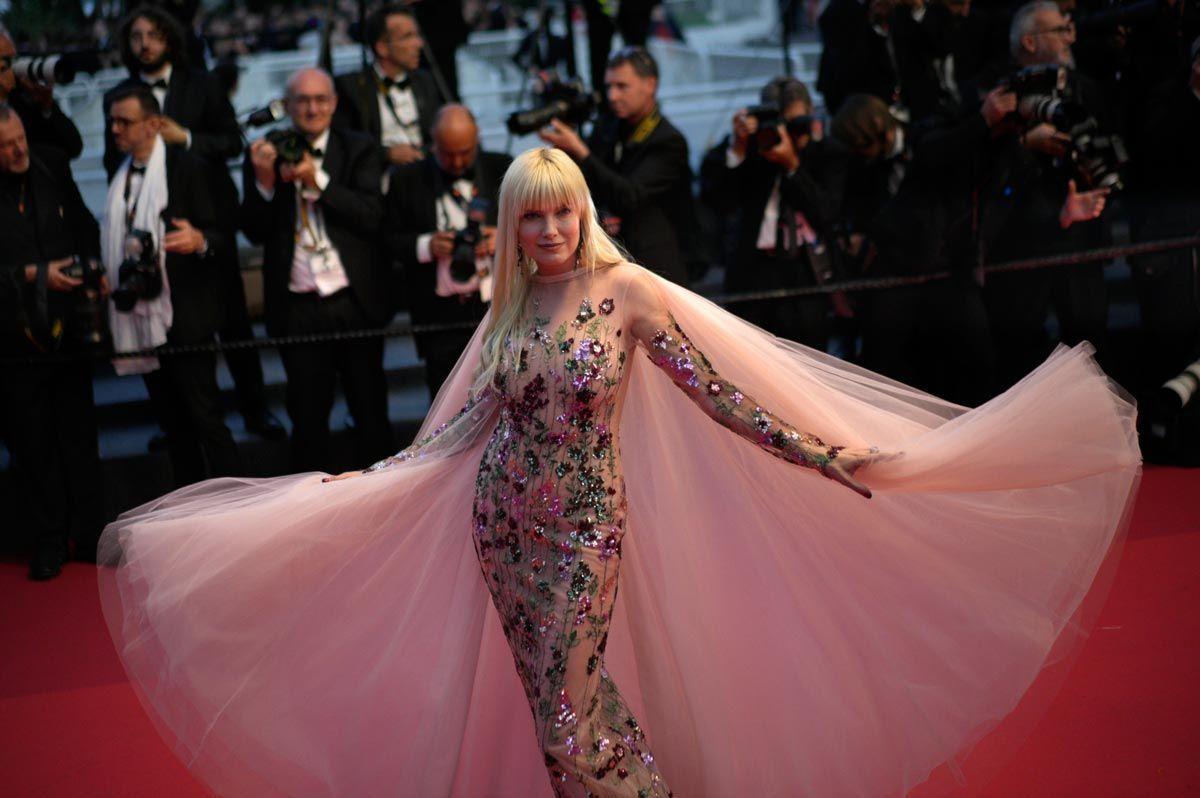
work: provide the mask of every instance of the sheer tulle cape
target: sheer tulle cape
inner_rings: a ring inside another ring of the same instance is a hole
[[[644,357],[635,358],[620,432],[630,505],[620,595],[606,662],[644,727],[664,773],[677,795],[900,795],[971,744],[1013,709],[1040,670],[1083,630],[1074,620],[1102,563],[1119,540],[1140,472],[1132,403],[1098,370],[1089,347],[1062,348],[1007,394],[970,411],[762,332],[690,292],[660,281],[661,290],[679,324],[722,374],[779,416],[827,441],[904,452],[902,457],[860,472],[876,493],[872,500],[763,453],[709,420]],[[423,456],[361,478],[322,485],[319,473],[264,480],[220,479],[186,488],[124,514],[102,537],[101,593],[107,622],[140,697],[179,756],[216,792],[233,795],[550,795],[527,704],[469,539],[476,465],[495,417],[484,406]],[[423,432],[449,420],[466,399],[479,349],[478,333],[435,402]]]

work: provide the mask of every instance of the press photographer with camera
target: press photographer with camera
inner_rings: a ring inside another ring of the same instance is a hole
[[[82,138],[75,124],[63,112],[54,100],[52,86],[17,74],[17,52],[13,38],[4,27],[0,24],[0,103],[6,103],[22,120],[27,140],[34,144],[54,146],[62,151],[71,159],[77,158],[83,151]]]
[[[1110,192],[1120,186],[1123,149],[1112,135],[1108,110],[1098,85],[1073,68],[1074,26],[1053,1],[1036,0],[1018,8],[1010,28],[1010,48],[1016,69],[1004,83],[1018,95],[1016,114],[1022,122],[1021,140],[1026,157],[1019,172],[1021,201],[1015,203],[989,254],[990,262],[1012,260],[1105,247],[1111,241],[1110,219],[1103,214]],[[1103,363],[1107,322],[1107,299],[1101,262],[993,275],[984,290],[997,354],[998,379],[1004,388],[1036,366],[1049,353],[1051,344],[1045,327],[1052,307],[1059,323],[1058,339],[1069,345],[1087,340],[1097,347]]]
[[[168,147],[161,133],[166,124],[151,88],[143,83],[130,83],[110,93],[109,131],[118,150],[125,154],[110,182],[101,232],[101,253],[112,291],[110,322],[115,352],[144,351],[165,345],[212,343],[220,323],[219,276],[212,255],[223,242],[204,161],[178,147]],[[113,360],[117,374],[142,374],[157,419],[164,433],[177,487],[209,477],[239,474],[240,458],[220,405],[214,352]]]
[[[242,134],[227,96],[215,74],[189,67],[185,32],[168,10],[151,4],[136,7],[122,22],[116,34],[122,60],[130,75],[114,91],[136,84],[148,85],[162,110],[162,138],[169,147],[185,150],[204,161],[221,233],[211,256],[211,264],[219,277],[221,321],[218,333],[222,341],[253,339],[236,243],[238,195],[227,161],[243,154]],[[267,407],[261,362],[257,350],[247,349],[223,353],[234,381],[238,408],[247,430],[270,439],[281,439],[286,432]],[[122,157],[111,134],[106,137],[105,167],[111,177]],[[105,97],[105,108],[111,103],[112,92]]]
[[[423,39],[414,12],[400,5],[385,4],[368,16],[363,28],[364,39],[374,55],[374,63],[365,69],[337,76],[335,86],[339,100],[333,123],[345,129],[364,133],[374,139],[382,150],[382,164],[401,165],[425,159],[434,114],[444,101],[431,74],[420,67]]]
[[[353,331],[385,325],[393,314],[389,277],[379,240],[383,206],[379,192],[381,164],[379,146],[368,136],[331,126],[338,100],[332,78],[323,70],[311,68],[294,72],[287,84],[286,107],[293,124],[252,143],[243,168],[242,230],[250,240],[264,247],[264,295],[267,330],[272,336]],[[331,470],[329,417],[334,403],[335,384],[340,380],[354,423],[358,461],[369,462],[393,450],[391,426],[388,421],[382,338],[280,348],[287,377],[286,403],[292,424],[292,465],[296,471]]]
[[[740,109],[733,118],[732,134],[707,154],[701,168],[703,199],[719,211],[736,214],[734,255],[725,272],[725,291],[736,292],[812,286],[834,279],[839,257],[835,228],[840,216],[848,152],[837,142],[824,140],[822,121],[812,116],[813,104],[806,86],[792,77],[775,78],[762,89],[760,106]],[[828,333],[826,319],[830,304],[827,296],[763,301],[732,306],[739,315],[781,337],[824,350]]]
[[[38,581],[57,577],[67,556],[68,537],[74,540],[76,559],[94,560],[100,525],[98,494],[99,464],[90,359],[55,359],[55,354],[80,355],[105,340],[104,284],[95,260],[99,252],[99,230],[71,175],[67,158],[60,150],[28,144],[21,119],[8,105],[0,102],[0,357],[29,357],[32,362],[5,366],[0,385],[0,429],[13,458],[20,494],[25,500],[29,536],[34,544],[29,576]]]
[[[684,249],[695,225],[687,142],[681,133],[662,115],[657,102],[658,65],[648,51],[641,47],[626,47],[609,58],[605,79],[608,108],[599,115],[586,142],[575,129],[557,117],[538,132],[541,139],[567,153],[579,164],[608,232],[620,241],[634,260],[670,280],[685,285],[689,282]]]
[[[413,324],[435,324],[479,321],[486,311],[491,295],[491,271],[499,186],[512,158],[505,154],[480,151],[478,125],[469,110],[461,105],[445,105],[436,115],[432,131],[432,159],[395,168],[385,206],[384,229],[389,251],[402,265]],[[416,334],[417,353],[425,360],[426,380],[433,397],[471,339],[474,329]]]

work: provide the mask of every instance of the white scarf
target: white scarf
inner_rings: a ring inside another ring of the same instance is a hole
[[[137,194],[129,198],[134,206],[132,227],[150,232],[153,238],[163,279],[163,289],[159,296],[151,300],[139,300],[131,312],[119,312],[112,303],[109,307],[110,324],[115,353],[151,349],[165,344],[173,321],[173,313],[162,245],[166,229],[161,216],[168,203],[168,195],[165,159],[166,149],[162,137],[157,137]],[[128,209],[124,194],[132,157],[126,157],[110,183],[106,202],[105,221],[101,228],[101,251],[110,286],[115,289],[119,282],[119,268],[125,257],[124,248]],[[113,364],[117,375],[146,373],[160,368],[157,357],[114,359]]]

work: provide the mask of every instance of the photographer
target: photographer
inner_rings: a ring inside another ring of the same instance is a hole
[[[145,5],[135,9],[121,24],[117,33],[123,62],[130,76],[105,96],[105,109],[111,105],[113,93],[133,85],[148,85],[162,110],[162,138],[168,146],[186,151],[203,160],[220,232],[209,266],[219,275],[221,318],[219,334],[222,341],[253,339],[236,243],[238,195],[227,161],[242,154],[242,135],[231,105],[216,75],[188,67],[184,32],[175,18],[161,7]],[[235,385],[238,406],[247,430],[267,438],[280,439],[286,434],[282,426],[267,409],[261,361],[255,349],[228,351],[224,355]],[[107,136],[104,163],[110,178],[123,158],[111,133]]]
[[[21,118],[8,106],[0,102],[0,357],[40,357],[46,354],[80,352],[95,329],[80,328],[88,300],[96,309],[91,319],[102,323],[101,285],[84,286],[82,278],[71,276],[76,262],[99,254],[99,227],[81,199],[64,154],[52,148],[28,146]],[[66,360],[47,359],[5,368],[0,384],[0,413],[27,508],[35,546],[29,576],[40,581],[57,576],[66,557],[68,537],[74,538],[76,558],[93,560],[100,527],[98,500],[99,463],[90,361],[85,358]]]
[[[300,69],[288,80],[286,106],[294,126],[253,142],[243,168],[242,230],[250,240],[264,246],[264,297],[268,333],[275,336],[348,332],[385,325],[393,313],[386,270],[378,243],[382,210],[379,149],[368,136],[330,126],[338,100],[331,77],[320,69]],[[394,449],[387,413],[387,389],[383,366],[383,338],[282,347],[281,355],[287,375],[287,408],[293,427],[291,454],[295,471],[331,470],[329,417],[334,403],[335,384],[340,380],[355,426],[358,462],[373,462]]]
[[[658,67],[651,55],[642,47],[626,47],[610,57],[605,77],[609,110],[596,121],[591,135],[586,142],[575,130],[557,118],[538,133],[543,140],[567,153],[580,165],[607,230],[621,242],[635,261],[675,282],[686,285],[689,278],[683,251],[695,224],[687,143],[682,134],[661,114],[657,101]]]
[[[838,143],[822,139],[821,121],[812,118],[812,100],[805,85],[796,79],[784,77],[773,80],[761,91],[762,105],[754,109],[740,109],[734,117],[732,135],[707,154],[701,169],[704,200],[724,212],[738,212],[733,262],[725,270],[725,291],[736,292],[811,286],[833,278],[838,251],[834,226],[840,216],[847,153]],[[830,300],[821,297],[763,301],[743,304],[734,308],[743,318],[781,337],[824,350],[827,336],[826,318]]]
[[[101,236],[101,252],[112,290],[110,322],[116,352],[148,350],[164,345],[212,343],[220,321],[218,273],[212,255],[222,243],[205,163],[179,147],[168,147],[160,132],[167,126],[150,86],[133,82],[110,93],[109,129],[118,150],[126,155],[110,181]],[[215,353],[197,353],[160,358],[116,359],[113,364],[118,374],[142,373],[158,421],[165,435],[177,487],[206,477],[234,475],[240,471],[239,455],[220,408]]]
[[[1102,215],[1110,188],[1086,186],[1073,162],[1076,145],[1068,131],[1040,118],[1031,118],[1022,111],[1026,126],[1021,138],[1026,156],[1021,173],[1020,202],[1016,202],[987,260],[995,262],[1078,251],[1107,246],[1111,240],[1109,219]],[[1096,346],[1103,358],[1107,319],[1106,291],[1101,263],[1088,263],[990,276],[984,292],[996,347],[1000,385],[1006,388],[1039,363],[1051,350],[1045,327],[1052,306],[1059,322],[1059,339],[1070,346],[1086,339]],[[1018,68],[1041,67],[1058,68],[1073,65],[1074,28],[1055,3],[1038,0],[1022,6],[1015,14],[1010,31],[1011,54]],[[1060,93],[1076,112],[1096,119],[1101,130],[1111,130],[1100,91],[1094,83],[1077,71],[1070,71]],[[1032,104],[1022,100],[1019,109]]]
[[[36,145],[47,145],[56,147],[72,159],[77,158],[83,151],[82,138],[75,124],[63,113],[53,98],[52,88],[24,78],[18,79],[13,67],[17,54],[14,42],[9,33],[0,24],[0,103],[6,103],[22,120],[27,140]]]
[[[480,152],[478,126],[468,109],[460,105],[446,105],[436,114],[432,134],[432,159],[395,169],[386,201],[384,223],[389,251],[402,263],[413,324],[435,324],[479,321],[486,311],[491,294],[491,265],[495,244],[495,229],[499,184],[512,158],[502,153]],[[424,360],[430,395],[434,396],[470,340],[473,330],[467,329],[415,335],[418,353]]]
[[[413,12],[398,5],[384,5],[368,16],[363,29],[364,41],[370,46],[375,57],[374,65],[359,71],[337,76],[335,85],[339,100],[334,122],[336,126],[368,135],[381,147],[382,164],[403,165],[424,159],[434,114],[443,102],[433,76],[419,68],[423,44],[422,35]]]

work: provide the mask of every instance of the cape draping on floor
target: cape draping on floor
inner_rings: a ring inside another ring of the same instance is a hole
[[[871,500],[768,455],[712,422],[642,356],[634,360],[620,434],[630,505],[621,587],[607,658],[609,669],[640,720],[663,772],[677,795],[899,796],[1009,713],[1041,668],[1082,631],[1070,622],[1120,531],[1140,472],[1132,403],[1098,370],[1089,347],[1062,348],[1008,393],[971,412],[795,344],[780,341],[680,287],[658,282],[679,324],[722,375],[783,419],[832,443],[878,446],[904,455],[860,474],[876,493]],[[477,464],[496,415],[486,404],[442,434],[424,456],[361,478],[323,485],[317,473],[270,479],[219,479],[188,487],[124,514],[102,537],[101,590],[106,618],[138,694],[177,753],[217,792],[233,795],[437,796],[550,795],[528,707],[472,549],[470,517]],[[479,333],[437,399],[422,434],[450,419],[465,400],[479,351]]]

